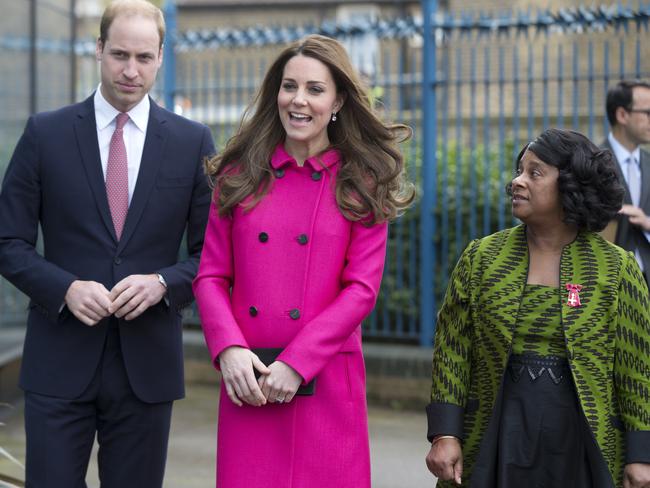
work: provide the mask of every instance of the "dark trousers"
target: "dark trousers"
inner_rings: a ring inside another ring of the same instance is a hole
[[[86,488],[85,478],[95,434],[99,445],[98,462],[101,488],[162,488],[173,402],[150,404],[139,401],[130,387],[121,352],[119,333],[115,323],[110,325],[102,357],[94,377],[86,391],[78,398],[70,400],[25,391],[26,469],[26,488]]]

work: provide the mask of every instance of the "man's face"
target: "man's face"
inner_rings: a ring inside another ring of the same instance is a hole
[[[635,87],[633,90],[633,101],[630,110],[625,110],[621,117],[619,123],[624,130],[628,140],[637,145],[650,143],[650,88],[640,87]]]
[[[100,62],[101,80],[101,93],[108,102],[120,112],[127,112],[141,101],[150,91],[162,62],[162,51],[157,26],[153,19],[137,15],[130,16],[118,15],[112,23],[108,31],[107,41],[103,44],[98,39],[96,47],[96,58]]]

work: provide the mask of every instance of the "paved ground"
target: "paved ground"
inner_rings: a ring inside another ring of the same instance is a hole
[[[187,392],[187,398],[175,404],[170,443],[165,488],[211,488],[215,486],[215,453],[217,389],[203,385],[189,385]],[[424,412],[400,412],[384,409],[370,408],[370,424],[373,488],[417,488],[434,487],[435,480],[428,472],[424,464],[424,457],[429,446],[423,437],[426,427]],[[21,409],[17,408],[9,414],[5,413],[0,418],[7,424],[0,428],[0,448],[5,448],[24,461],[24,436],[22,428],[23,417]],[[20,476],[22,471],[4,459],[0,459],[0,473]],[[90,468],[87,479],[89,488],[99,487],[94,463]]]

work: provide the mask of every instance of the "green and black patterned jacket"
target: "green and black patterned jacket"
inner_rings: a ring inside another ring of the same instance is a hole
[[[581,407],[617,486],[621,486],[623,465],[630,462],[650,462],[650,318],[647,287],[633,255],[590,232],[582,232],[562,252],[560,268],[560,295],[566,349]],[[469,243],[450,279],[444,302],[438,316],[433,361],[431,404],[427,408],[429,423],[428,439],[440,434],[455,435],[463,439],[464,484],[469,480],[483,434],[486,430],[499,390],[510,352],[514,328],[528,272],[528,250],[524,226],[518,226]],[[566,283],[582,285],[580,307],[569,307]],[[441,481],[438,486],[457,486]]]

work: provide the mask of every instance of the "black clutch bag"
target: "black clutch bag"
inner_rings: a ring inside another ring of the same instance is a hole
[[[256,348],[251,351],[256,354],[263,363],[267,366],[276,361],[277,358],[283,350],[283,348]],[[296,393],[297,396],[310,396],[314,394],[315,382],[315,378],[306,385],[301,384]],[[254,370],[256,378],[260,378],[261,374],[255,368]]]

